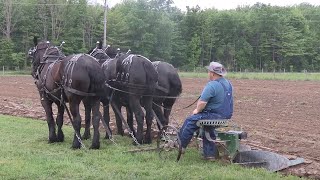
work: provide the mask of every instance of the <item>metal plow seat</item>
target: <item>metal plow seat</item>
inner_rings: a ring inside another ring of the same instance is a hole
[[[204,132],[206,138],[210,141],[215,143],[217,147],[218,151],[216,158],[219,158],[227,160],[231,162],[232,162],[235,157],[239,151],[240,147],[240,140],[242,139],[246,139],[247,137],[247,133],[243,131],[234,131],[236,130],[222,131],[216,130],[217,129],[224,127],[229,127],[228,123],[232,120],[228,119],[220,119],[218,120],[201,120],[197,121],[196,125],[201,128],[199,132]],[[212,139],[209,133],[210,128],[208,127],[214,127],[215,129],[216,133],[216,140]]]

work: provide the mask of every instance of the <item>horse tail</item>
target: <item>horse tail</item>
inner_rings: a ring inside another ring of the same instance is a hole
[[[182,83],[180,78],[177,72],[173,72],[175,73],[172,73],[170,79],[169,77],[170,89],[171,89],[170,92],[172,93],[171,96],[179,96],[181,94],[182,90]]]
[[[154,89],[156,84],[158,81],[158,74],[155,69],[151,62],[147,61],[145,61],[144,64],[144,68],[146,73],[146,77],[147,83],[149,88],[153,88]]]

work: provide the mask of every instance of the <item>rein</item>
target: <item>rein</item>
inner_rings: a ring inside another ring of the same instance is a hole
[[[150,95],[146,94],[148,95],[134,93],[127,91],[116,88],[107,83],[104,84],[111,89],[115,90],[116,91],[124,93],[133,95],[146,96],[150,97],[165,98],[177,98],[180,96],[160,96]]]

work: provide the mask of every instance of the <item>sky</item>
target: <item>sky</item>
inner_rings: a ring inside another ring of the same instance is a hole
[[[281,6],[290,6],[302,3],[302,2],[306,2],[312,5],[316,5],[316,6],[320,5],[320,0],[173,0],[175,6],[176,6],[182,10],[183,10],[187,9],[184,7],[188,6],[192,7],[198,5],[203,9],[215,7],[214,8],[221,10],[229,9],[233,9],[237,7],[239,4],[240,6],[247,5],[252,5],[256,3],[257,2],[261,2],[261,3],[274,5]],[[113,6],[117,3],[121,2],[121,0],[107,0],[107,2],[111,8]],[[105,0],[90,0],[93,2],[97,2],[103,4]]]

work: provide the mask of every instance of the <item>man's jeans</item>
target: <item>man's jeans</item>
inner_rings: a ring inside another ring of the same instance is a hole
[[[198,130],[199,128],[196,124],[198,120],[204,120],[202,119],[211,120],[224,119],[219,115],[215,113],[206,112],[202,112],[197,114],[189,116],[185,121],[183,125],[180,130],[179,135],[181,142],[181,147],[186,148],[193,136],[194,132]],[[205,136],[203,131],[203,151],[204,157],[215,157],[215,156],[217,152],[216,147],[214,142],[210,142]],[[210,127],[210,135],[212,139],[213,139],[217,138],[215,136],[214,129],[213,127]]]

